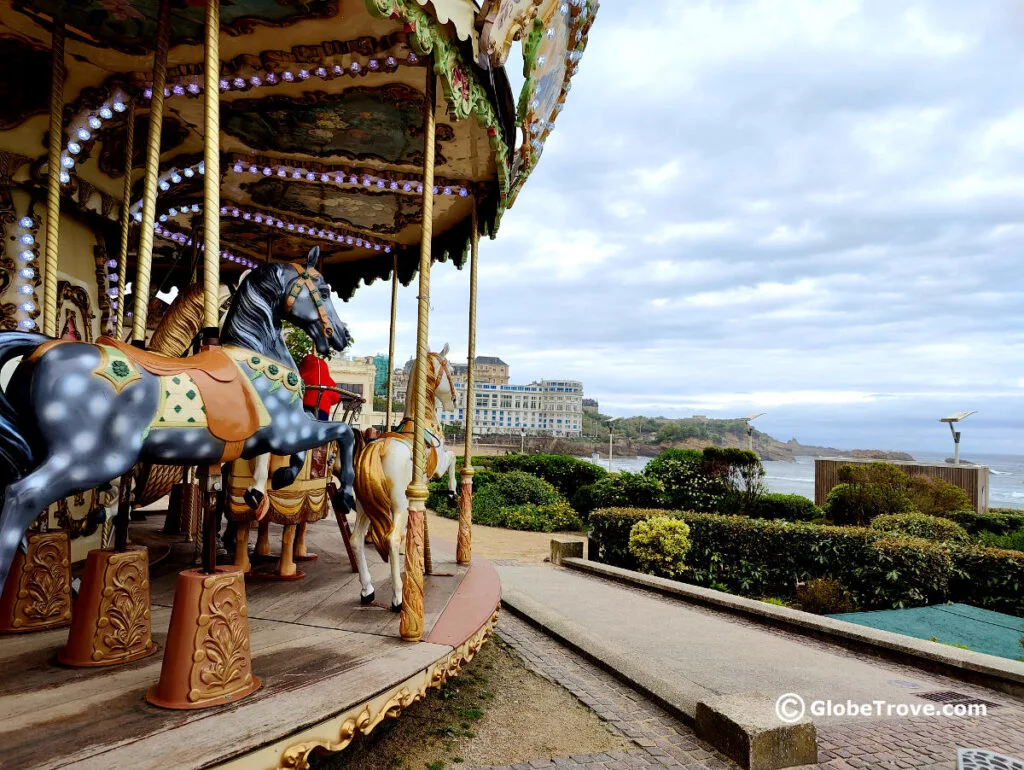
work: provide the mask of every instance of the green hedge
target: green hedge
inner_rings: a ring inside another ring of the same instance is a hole
[[[809,499],[801,495],[776,493],[766,493],[755,500],[747,514],[753,518],[766,519],[782,519],[792,521],[811,521],[823,518],[824,512]]]
[[[683,519],[689,526],[692,544],[686,560],[691,582],[749,596],[793,596],[797,581],[828,577],[836,578],[849,592],[856,605],[865,609],[913,606],[945,601],[954,565],[948,553],[939,545],[923,540],[893,538],[865,529],[750,519],[746,517],[630,509],[600,509],[590,516],[591,555],[609,564],[634,569],[636,564],[628,550],[628,533],[635,522],[649,517],[667,515]]]
[[[955,570],[951,585],[950,601],[961,602],[1024,617],[1024,553],[976,546],[957,549],[953,552],[955,564]]]
[[[972,536],[988,533],[995,535],[1006,535],[1024,527],[1024,512],[1015,512],[990,510],[990,512],[983,514],[970,510],[961,510],[937,515],[955,522],[965,529]]]
[[[607,472],[598,465],[582,459],[565,455],[543,454],[511,454],[492,458],[490,467],[497,472],[524,471],[547,481],[561,494],[570,500],[581,487],[596,483],[606,476]]]
[[[474,523],[486,526],[506,527],[512,529],[549,532],[556,531],[580,531],[584,523],[565,499],[547,481],[522,471],[502,473],[480,468],[474,476],[473,517]],[[438,480],[429,484],[428,508],[444,518],[457,519],[459,515],[459,504],[448,502],[447,480]]]
[[[965,529],[950,519],[918,513],[909,513],[878,516],[871,521],[870,529],[943,542],[968,543],[970,539]]]

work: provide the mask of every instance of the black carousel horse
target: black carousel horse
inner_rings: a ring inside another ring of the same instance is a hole
[[[169,358],[141,351],[106,337],[93,344],[54,340],[38,333],[0,332],[0,366],[18,355],[24,356],[0,399],[0,489],[4,499],[0,515],[0,586],[5,580],[24,533],[38,514],[53,502],[80,490],[95,488],[126,473],[138,461],[183,465],[213,465],[238,457],[249,458],[262,454],[295,455],[332,441],[339,441],[342,465],[342,488],[332,502],[340,512],[354,509],[352,458],[354,436],[347,422],[320,422],[303,411],[301,383],[281,333],[282,318],[307,332],[320,355],[346,348],[351,338],[329,299],[331,290],[315,267],[320,251],[314,247],[305,263],[264,264],[250,272],[238,289],[221,332],[222,347],[187,358]]]

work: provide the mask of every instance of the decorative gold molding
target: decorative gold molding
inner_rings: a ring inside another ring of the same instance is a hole
[[[242,757],[224,768],[259,767],[273,767],[279,770],[305,770],[309,767],[308,758],[312,751],[319,749],[335,752],[345,749],[357,735],[367,735],[385,719],[399,717],[402,711],[425,697],[430,688],[439,688],[450,677],[458,675],[464,665],[470,662],[492,633],[499,616],[499,608],[495,608],[493,614],[470,638],[432,665],[366,703],[357,706],[305,731],[303,735],[291,737],[259,752],[261,757],[277,756],[276,764],[261,764],[254,756]],[[303,738],[295,743],[296,737]]]
[[[71,622],[70,542],[65,531],[29,533],[27,554],[17,556],[3,595],[0,599],[0,632],[20,632],[40,630],[66,625]]]

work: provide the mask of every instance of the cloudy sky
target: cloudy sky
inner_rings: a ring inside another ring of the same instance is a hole
[[[936,420],[948,412],[978,409],[964,426],[964,452],[1024,453],[1024,336],[1021,255],[1024,237],[1024,3],[1007,1],[665,0],[640,3],[604,0],[567,104],[537,170],[504,220],[498,239],[481,247],[478,354],[502,356],[518,383],[540,378],[575,378],[609,414],[732,417],[765,410],[756,426],[778,438],[842,447],[875,447],[945,451],[951,448],[948,429]],[[468,273],[442,264],[432,272],[431,346],[450,343],[456,359],[465,355]],[[340,310],[357,338],[356,355],[386,351],[389,288],[380,284],[362,289]],[[415,286],[401,290],[398,360],[404,361],[414,350]]]

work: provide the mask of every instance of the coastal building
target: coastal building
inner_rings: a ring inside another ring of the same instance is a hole
[[[515,385],[504,383],[478,383],[474,389],[473,402],[474,434],[506,434],[549,435],[563,437],[580,436],[582,431],[583,385],[579,380],[543,380],[525,385]],[[464,382],[455,382],[455,409],[450,411],[442,410],[439,416],[442,424],[465,423],[467,390]]]
[[[505,385],[509,385],[509,365],[498,357],[484,356],[477,356],[474,361],[474,378],[476,383],[481,383]],[[453,379],[456,384],[461,383],[465,384],[467,377],[467,364],[452,364]]]
[[[377,370],[373,356],[353,358],[345,356],[334,356],[328,363],[330,374],[340,388],[356,393],[363,397],[366,401],[355,423],[361,430],[384,422],[384,414],[373,412],[373,399]]]
[[[599,404],[597,400],[589,398],[584,398],[582,401],[582,405],[583,411],[597,413],[599,410]]]

